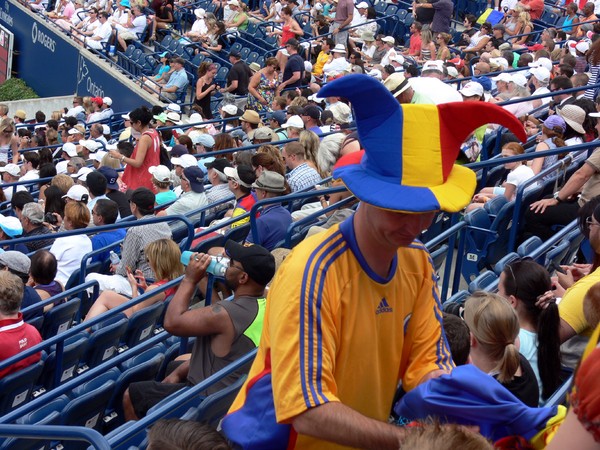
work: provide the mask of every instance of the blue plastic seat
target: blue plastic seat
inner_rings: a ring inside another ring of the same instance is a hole
[[[128,318],[122,318],[116,322],[103,327],[93,332],[89,339],[88,351],[82,361],[90,368],[93,368],[116,355],[121,338],[124,334],[128,326]]]
[[[543,244],[542,240],[538,236],[533,236],[528,239],[518,246],[517,251],[520,257],[524,257],[529,255]]]
[[[44,339],[48,339],[57,335],[69,329],[72,325],[74,319],[80,308],[81,302],[80,298],[75,298],[56,306],[55,306],[46,313],[41,334]]]
[[[76,375],[79,364],[88,348],[88,339],[81,337],[70,343],[65,343],[63,352],[61,372],[59,384],[66,382]],[[47,390],[52,389],[58,386],[55,381],[56,359],[56,350],[49,354],[44,363],[44,368],[41,379],[41,383]]]
[[[105,419],[106,427],[106,431],[110,431],[123,424],[124,420],[122,405],[123,395],[125,391],[131,383],[142,381],[149,381],[154,380],[164,359],[164,355],[159,353],[148,359],[141,357],[138,359],[139,363],[133,365],[122,373],[117,380],[110,400],[108,404],[107,412],[108,414]]]
[[[502,258],[495,264],[494,269],[494,273],[499,277],[500,275],[503,271],[506,265],[511,263],[511,262],[515,261],[520,258],[519,254],[515,252],[511,252]]]
[[[563,240],[553,248],[546,253],[544,265],[551,273],[560,265],[568,251],[569,251],[570,245],[569,241]]]
[[[0,416],[24,404],[30,400],[32,396],[33,389],[37,382],[43,369],[44,362],[40,361],[20,370],[12,373],[0,379]]]
[[[122,343],[130,349],[139,343],[153,336],[153,332],[155,328],[157,320],[160,316],[164,307],[163,302],[158,302],[130,315],[128,326],[123,339]]]
[[[468,289],[470,293],[480,290],[489,290],[490,285],[491,285],[498,280],[498,276],[492,271],[489,270],[482,273],[473,280],[469,285]]]
[[[243,375],[234,383],[218,392],[208,395],[202,402],[198,408],[196,420],[206,423],[216,428],[219,422],[225,415],[231,406],[240,389],[245,381],[247,376]]]
[[[49,402],[40,408],[17,419],[17,423],[23,425],[60,425],[61,411],[65,407],[69,400],[66,396],[61,396]],[[51,448],[52,442],[35,439],[24,439],[12,438],[7,440],[0,446],[0,450],[47,450]]]

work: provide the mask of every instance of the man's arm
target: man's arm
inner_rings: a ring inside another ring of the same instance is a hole
[[[341,22],[338,28],[333,31],[332,34],[334,35],[338,33],[339,31],[343,31],[343,28],[350,24],[352,22],[354,10],[354,5],[352,1],[348,1],[349,5],[348,6],[348,16],[345,21]]]
[[[182,337],[187,337],[218,334],[222,334],[232,322],[226,310],[217,303],[208,307],[196,308],[189,311],[189,304],[198,283],[205,274],[211,260],[210,255],[194,253],[191,258],[182,281],[167,309],[164,321],[164,328],[171,334]]]
[[[132,270],[138,269],[135,265],[141,252],[140,237],[131,233],[127,233],[124,239],[121,257],[121,261],[115,273],[127,278],[127,272],[126,268],[129,266]]]
[[[232,80],[230,84],[225,88],[220,91],[222,92],[231,92],[237,89],[238,87],[238,80]]]
[[[406,429],[375,420],[367,417],[339,402],[330,402],[310,409],[293,419],[292,423],[295,430],[299,433],[350,447],[370,449],[398,449],[407,433]]]
[[[579,193],[586,182],[596,173],[596,168],[587,162],[571,176],[567,182],[559,192],[558,195],[562,202]],[[533,203],[529,208],[536,213],[543,213],[548,206],[555,206],[560,202],[553,198],[546,198]]]
[[[279,85],[278,90],[279,91],[283,90],[285,87],[296,82],[297,81],[301,78],[301,73],[302,72],[298,71],[297,72],[293,72],[291,77],[287,80]]]

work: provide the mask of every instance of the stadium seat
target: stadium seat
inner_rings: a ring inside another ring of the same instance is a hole
[[[55,306],[45,313],[45,317],[41,334],[43,339],[48,339],[57,335],[65,331],[70,328],[76,315],[80,309],[81,301],[79,298],[73,298],[65,303]]]
[[[501,276],[500,275],[503,271],[506,265],[511,263],[512,262],[517,260],[521,258],[520,257],[519,254],[515,252],[511,252],[499,260],[494,266],[494,273],[499,277]]]
[[[88,348],[88,338],[84,337],[79,337],[71,342],[65,342],[62,359],[61,375],[57,385],[55,378],[56,360],[56,351],[51,352],[44,362],[44,369],[40,379],[40,383],[45,389],[50,390],[67,381],[75,376],[80,362],[84,356]]]
[[[112,395],[108,404],[107,413],[104,420],[106,427],[106,431],[110,431],[123,424],[124,420],[122,405],[123,394],[130,384],[136,382],[154,380],[164,359],[164,355],[160,354],[156,354],[151,358],[141,362],[124,371],[119,377],[116,382]]]
[[[17,423],[23,425],[59,425],[61,416],[60,412],[67,404],[69,400],[66,396],[61,396],[49,402],[39,409],[29,413],[24,416],[17,419]],[[22,439],[12,438],[7,440],[0,446],[0,450],[50,450],[52,442],[35,439]]]
[[[465,229],[465,239],[466,247],[462,265],[462,274],[467,282],[471,281],[485,268],[490,268],[506,254],[511,230],[514,206],[514,202],[510,201],[503,206],[495,217],[491,216],[483,209],[479,208],[465,214],[464,219],[469,226]]]
[[[136,312],[130,316],[127,329],[122,342],[126,347],[131,348],[152,336],[157,320],[160,316],[164,307],[163,302],[158,302],[156,303]]]
[[[566,240],[562,240],[560,243],[546,253],[545,258],[544,266],[549,270],[551,274],[559,267],[570,248],[570,242]]]
[[[44,363],[41,361],[6,376],[0,380],[0,415],[3,415],[12,410],[28,402],[32,398],[33,389],[37,382],[42,372]]]
[[[83,394],[78,396],[65,407],[61,414],[61,421],[63,425],[79,426],[83,426],[94,429],[101,432],[103,428],[103,421],[104,413],[115,387],[115,381],[108,380],[98,387]],[[71,441],[65,447],[70,450],[87,449],[89,444],[82,441]]]
[[[215,428],[216,428],[220,420],[224,417],[234,400],[238,392],[245,381],[247,376],[243,375],[235,382],[223,389],[206,397],[199,406],[197,411],[195,420],[208,424]]]
[[[565,236],[564,240],[569,242],[569,248],[562,261],[561,260],[561,264],[568,265],[572,264],[575,259],[581,245],[584,239],[584,236],[578,228],[577,228]]]
[[[538,236],[533,236],[525,241],[517,247],[517,252],[519,256],[524,257],[529,255],[543,244],[542,240]]]
[[[489,290],[489,287],[498,280],[498,276],[492,271],[487,270],[475,278],[469,285],[468,289],[470,293],[480,290]]]
[[[89,339],[89,344],[87,352],[83,359],[84,364],[89,368],[93,368],[116,355],[121,338],[124,334],[128,326],[128,318],[122,318],[116,322],[103,327],[93,332]]]
[[[508,201],[505,196],[500,195],[493,198],[484,204],[484,210],[491,216],[497,216],[502,208]]]
[[[433,262],[434,268],[438,273],[448,254],[449,246],[444,244],[430,254]]]

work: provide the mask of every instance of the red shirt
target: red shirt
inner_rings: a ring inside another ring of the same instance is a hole
[[[16,319],[10,319],[0,320],[0,361],[4,361],[10,357],[17,354],[42,342],[42,338],[36,328],[24,322],[21,312]],[[19,361],[12,365],[0,370],[0,378],[24,368],[39,361],[41,356],[41,352],[37,353]]]
[[[539,20],[544,12],[544,4],[543,0],[521,0],[521,4],[529,6],[530,10],[529,9],[530,16],[532,20]]]
[[[409,55],[413,56],[418,55],[420,55],[422,43],[421,35],[419,34],[413,34],[410,36],[409,43]]]
[[[140,187],[146,187],[155,193],[155,188],[152,182],[152,176],[147,170],[152,166],[156,166],[160,165],[160,147],[161,143],[158,133],[155,129],[149,129],[142,134],[147,135],[152,139],[152,143],[148,148],[144,159],[141,166],[137,168],[127,164],[123,173],[122,181],[127,185],[129,189],[134,190]],[[139,142],[135,147],[131,156],[132,160],[136,158]]]

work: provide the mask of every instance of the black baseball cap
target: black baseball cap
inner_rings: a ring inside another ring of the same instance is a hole
[[[320,120],[322,112],[322,109],[316,106],[312,105],[308,105],[303,108],[303,114],[300,115],[305,115],[311,117],[311,118],[316,120]]]
[[[271,253],[265,248],[259,245],[244,246],[232,240],[228,240],[225,244],[225,252],[231,259],[241,264],[244,270],[253,281],[265,287],[271,280],[275,273],[275,259]]]
[[[204,164],[207,169],[214,169],[222,173],[224,173],[224,169],[227,167],[233,167],[229,161],[225,158],[217,158],[212,161]]]
[[[239,51],[234,49],[229,52],[229,55],[230,57],[241,58],[241,55]]]
[[[138,207],[147,210],[153,210],[155,203],[155,194],[149,189],[145,187],[141,187],[136,189],[130,194],[129,199],[130,202],[135,204]]]

